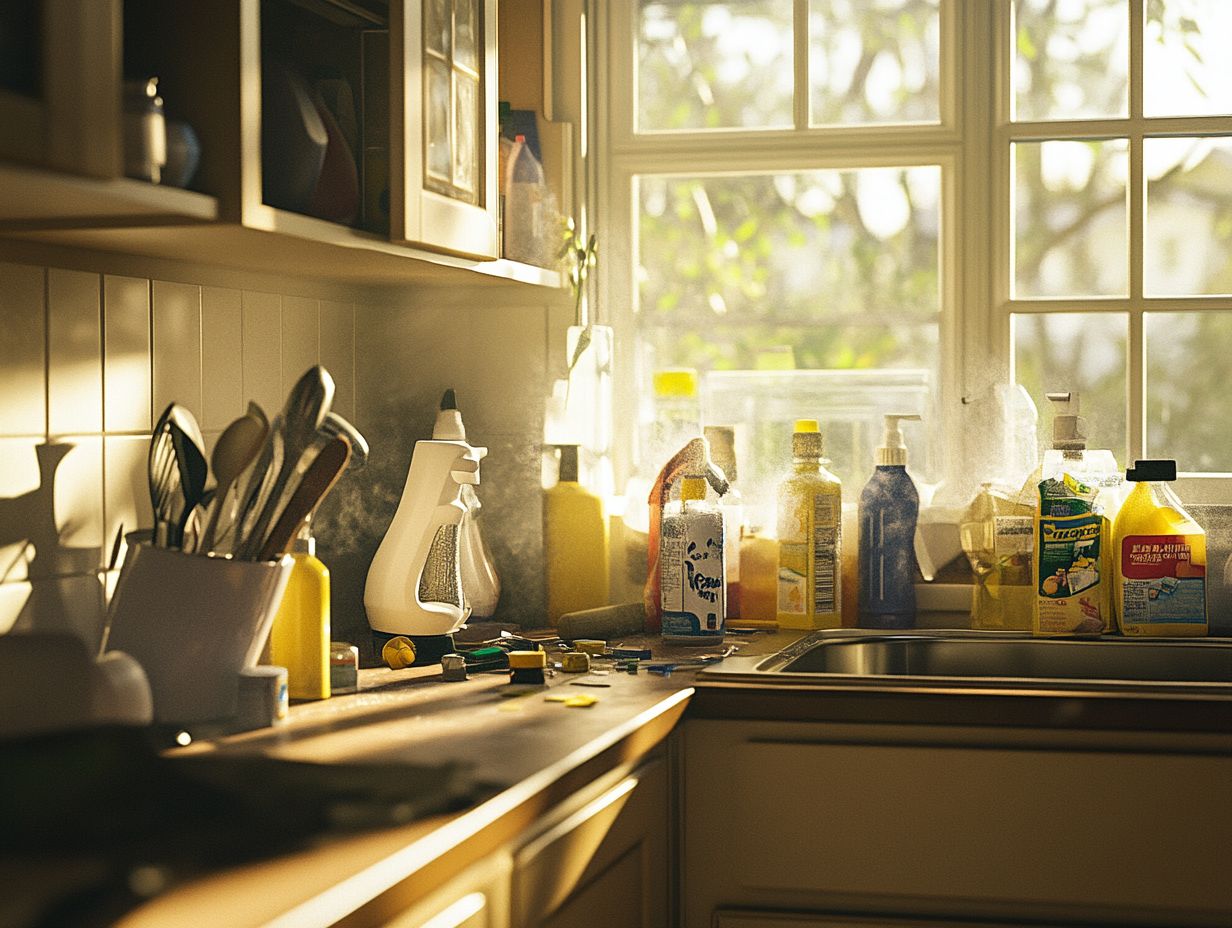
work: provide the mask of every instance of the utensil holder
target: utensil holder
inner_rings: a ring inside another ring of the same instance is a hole
[[[294,561],[289,556],[276,562],[246,561],[194,554],[142,544],[128,552],[109,609],[104,651],[125,651],[140,663],[149,678],[156,723],[189,723],[232,718],[238,709],[239,675],[244,668],[255,666],[276,614]]]

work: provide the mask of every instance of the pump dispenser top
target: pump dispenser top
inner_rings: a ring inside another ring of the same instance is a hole
[[[1049,392],[1045,397],[1055,405],[1056,412],[1053,421],[1053,448],[1059,450],[1085,450],[1088,435],[1086,420],[1079,415],[1080,404],[1078,392]]]
[[[884,429],[883,444],[875,450],[875,463],[879,466],[905,466],[908,461],[908,450],[904,444],[902,432],[899,427],[901,420],[921,421],[921,416],[917,414],[884,414]]]

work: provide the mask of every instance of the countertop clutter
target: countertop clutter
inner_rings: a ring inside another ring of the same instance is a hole
[[[1107,694],[1073,691],[954,690],[926,681],[899,692],[830,684],[820,688],[727,682],[683,665],[700,651],[638,636],[619,643],[633,650],[651,649],[657,667],[678,663],[672,672],[627,671],[630,661],[596,661],[589,673],[548,672],[545,685],[512,685],[507,672],[472,673],[467,681],[445,683],[438,666],[361,670],[359,693],[294,706],[285,724],[154,753],[138,730],[104,730],[19,746],[5,766],[4,821],[19,823],[2,838],[0,922],[13,926],[118,924],[130,927],[201,924],[240,926],[418,925],[468,898],[485,913],[484,925],[594,924],[576,911],[596,888],[623,885],[632,906],[650,913],[643,924],[669,924],[671,849],[686,834],[679,864],[686,895],[700,845],[687,843],[695,818],[675,811],[681,794],[694,811],[724,803],[727,762],[733,776],[750,776],[745,753],[783,744],[870,744],[869,750],[941,740],[949,751],[975,741],[983,757],[1007,746],[1022,758],[1106,751],[1110,760],[1166,753],[1227,771],[1232,704],[1227,696],[1146,700],[1139,725],[1132,724],[1133,702],[1121,698],[1120,724],[1092,711]],[[789,647],[798,632],[728,635],[742,661]],[[783,784],[782,796],[826,791],[789,765],[760,773]],[[1176,900],[1184,924],[1207,924],[1221,891],[1208,889],[1206,900]],[[1210,834],[1190,834],[1196,846],[1231,824],[1226,800],[1209,806]],[[755,788],[732,809],[763,801],[771,822],[779,817],[778,800]],[[763,846],[767,834],[731,835],[733,860],[748,841]],[[50,808],[62,814],[26,821],[21,810]],[[705,828],[725,832],[724,815],[710,811]],[[572,709],[561,700],[577,693],[596,697]],[[715,766],[721,741],[730,759]],[[691,897],[685,912],[710,904]],[[707,892],[707,879],[696,878],[695,892]],[[123,852],[107,854],[107,840],[115,841]],[[785,774],[804,776],[798,784],[779,780]],[[1000,783],[1011,802],[1016,787]]]

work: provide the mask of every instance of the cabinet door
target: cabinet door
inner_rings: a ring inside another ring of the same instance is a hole
[[[111,178],[121,174],[120,111],[120,6],[118,0],[6,0],[0,8],[0,157],[92,176]]]
[[[509,928],[509,879],[511,863],[507,852],[501,852],[481,861],[424,899],[385,923],[384,928]]]
[[[497,258],[497,0],[393,0],[391,11],[391,116],[393,148],[391,163],[391,234],[397,241],[480,258]]]
[[[669,828],[669,781],[666,761],[657,760],[643,766],[524,846],[515,856],[514,891],[514,924],[520,928],[645,928],[670,924],[668,832]]]

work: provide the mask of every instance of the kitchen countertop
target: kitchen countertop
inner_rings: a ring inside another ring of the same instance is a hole
[[[581,675],[557,673],[545,689],[599,696],[591,708],[570,708],[544,699],[545,687],[513,687],[502,673],[482,673],[460,683],[442,683],[437,666],[393,671],[383,668],[361,670],[361,693],[293,706],[289,721],[276,727],[195,744],[172,755],[251,756],[318,762],[462,763],[487,788],[484,800],[458,813],[432,815],[409,824],[329,838],[302,850],[212,873],[156,897],[117,922],[127,928],[185,924],[304,926],[378,922],[526,832],[543,814],[604,774],[635,765],[669,735],[688,710],[691,717],[927,724],[1098,727],[1099,714],[1115,704],[1096,695],[1061,691],[1029,694],[1010,690],[953,693],[938,685],[886,692],[832,683],[810,688],[715,682],[682,667],[666,677],[642,672],[583,677],[609,686],[594,688],[574,686]],[[1120,701],[1121,728],[1136,718],[1147,730],[1204,733],[1226,747],[1230,703],[1225,699],[1201,703],[1153,703],[1145,716]],[[784,631],[728,637],[744,657],[770,654],[797,640],[801,633]],[[652,646],[657,662],[700,653],[651,639],[629,639],[625,644]]]

